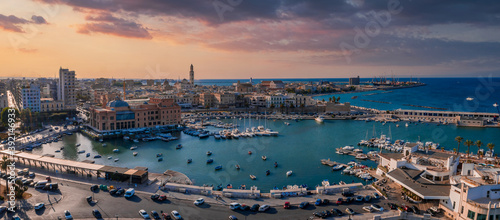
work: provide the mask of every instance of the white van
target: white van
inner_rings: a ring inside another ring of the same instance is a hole
[[[133,196],[135,192],[136,191],[132,188],[128,188],[130,189],[127,189],[124,196],[125,198],[129,198]]]
[[[40,181],[36,183],[34,187],[36,188],[34,189],[42,188],[49,182],[47,181]]]
[[[231,210],[235,210],[240,209],[241,205],[239,203],[233,202],[235,203],[230,203],[230,208]]]

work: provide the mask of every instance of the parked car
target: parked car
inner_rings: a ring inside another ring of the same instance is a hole
[[[230,203],[230,208],[231,210],[235,210],[240,209],[241,205],[239,203],[233,202],[235,203]]]
[[[204,203],[204,199],[202,198],[198,198],[198,199],[194,201],[194,205],[202,205]]]
[[[90,188],[91,191],[95,191],[99,188],[98,185],[92,185]]]
[[[44,203],[39,203],[35,204],[34,208],[35,210],[39,210],[43,208],[44,208]]]
[[[313,212],[313,216],[317,217],[322,218],[323,214],[321,212],[317,211],[318,212]]]
[[[417,208],[419,207],[413,206],[412,205],[411,210],[412,212],[416,214],[419,214],[420,212],[421,211]]]
[[[260,205],[259,212],[263,212],[267,211],[270,207],[271,206],[266,204],[261,206]]]
[[[139,211],[140,216],[144,219],[150,219],[150,217],[146,211],[142,209],[140,210]]]
[[[342,216],[344,214],[338,209],[335,208],[331,210],[331,212],[338,216]]]
[[[346,208],[345,212],[346,210],[346,213],[351,214],[349,215],[355,214],[354,210],[353,210],[350,208]]]
[[[229,218],[229,220],[238,220],[238,218],[236,216],[232,215],[230,215]]]
[[[356,197],[356,202],[363,202],[364,198],[363,196],[359,195]]]
[[[28,176],[30,178],[34,178],[35,177],[35,173],[31,172],[30,172]]]
[[[354,195],[354,193],[347,191],[345,192],[344,192],[341,194],[345,197],[350,197]]]
[[[398,205],[397,205],[393,203],[388,203],[389,207],[391,210],[395,210],[398,209]]]
[[[327,199],[323,199],[322,204],[326,205],[330,203],[331,202]]]
[[[90,203],[94,200],[93,199],[92,196],[87,196],[86,199],[87,202]]]
[[[240,209],[244,211],[250,210],[250,207],[249,206],[245,204],[241,204]]]
[[[175,210],[173,210],[172,212],[171,210],[171,214],[174,219],[178,220],[182,219],[182,218],[179,212]]]
[[[130,189],[127,189],[124,196],[126,197],[124,198],[131,198],[133,195],[134,197],[135,191],[133,188],[128,188]]]
[[[284,209],[289,209],[290,207],[290,202],[286,201],[283,206]]]
[[[347,197],[344,201],[345,203],[349,204],[353,202],[354,200],[355,202],[355,198],[351,197]]]
[[[165,195],[160,195],[158,199],[158,201],[165,201],[167,198],[167,196]]]
[[[333,215],[332,214],[329,210],[324,210],[322,213],[322,218],[327,218]]]
[[[172,219],[170,215],[167,213],[161,213],[161,217],[162,216],[164,220],[171,220]]]
[[[250,210],[255,212],[259,210],[258,209],[260,208],[260,205],[258,204],[254,204],[250,209]]]
[[[300,202],[299,208],[304,209],[308,207],[309,206],[309,202],[302,202],[301,204]]]
[[[154,210],[152,210],[151,212],[151,216],[154,220],[155,219],[161,220],[161,218],[159,214]]]
[[[437,214],[430,208],[428,209],[427,209],[425,213],[432,215],[430,216],[434,216]]]
[[[379,211],[384,211],[383,207],[381,207],[381,206],[376,204],[372,204],[371,206],[374,210]]]
[[[101,219],[102,217],[101,213],[96,209],[93,209],[92,212],[93,216],[98,219]]]
[[[370,206],[364,206],[362,209],[368,212],[372,212],[373,210],[374,209]]]
[[[402,206],[400,207],[404,209],[404,211],[411,211],[411,208],[408,206]]]
[[[115,188],[115,189],[110,190],[109,193],[112,195],[117,194],[115,193],[119,190]]]
[[[315,202],[315,205],[318,206],[322,204],[322,200],[321,199],[317,199]]]
[[[65,210],[64,213],[65,219],[68,220],[72,220],[73,218],[70,212],[68,211],[70,210]]]
[[[160,196],[159,194],[153,194],[152,196],[151,194],[151,199],[154,201],[158,200]]]
[[[124,194],[125,190],[121,188],[117,190],[115,194],[118,196],[122,196],[120,195]]]
[[[337,205],[339,205],[343,203],[343,199],[342,198],[338,198],[336,202]]]
[[[370,202],[371,198],[370,194],[369,196],[368,194],[367,197],[366,195],[364,199],[365,201],[366,202]]]

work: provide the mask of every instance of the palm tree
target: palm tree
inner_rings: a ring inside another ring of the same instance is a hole
[[[475,143],[475,144],[478,148],[478,155],[479,157],[479,153],[481,149],[482,144],[483,144],[481,140],[477,140]]]
[[[493,151],[493,150],[495,146],[493,143],[488,143],[487,145],[487,149],[488,147],[489,149],[492,157]]]
[[[458,156],[458,154],[461,142],[463,141],[463,137],[459,136],[458,135],[455,139],[458,143],[458,147],[456,152]]]
[[[468,148],[467,149],[467,158],[469,157],[470,151],[470,146],[474,144],[474,142],[470,140],[466,140],[464,143],[464,146],[465,144]]]

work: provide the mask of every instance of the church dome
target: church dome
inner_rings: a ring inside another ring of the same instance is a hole
[[[122,107],[129,107],[129,104],[127,102],[120,100],[116,99],[118,100],[115,100],[108,102],[107,107],[113,107],[111,108]]]

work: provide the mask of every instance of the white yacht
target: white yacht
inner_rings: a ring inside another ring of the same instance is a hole
[[[133,146],[129,149],[132,150],[138,149],[137,148],[137,146]]]
[[[286,172],[286,176],[291,176],[293,173],[293,171],[291,170]]]
[[[350,151],[354,150],[354,147],[352,146],[348,146],[350,145],[344,147],[341,149]]]
[[[324,118],[321,116],[319,116],[315,118],[315,121],[319,123],[323,123],[324,122]]]

